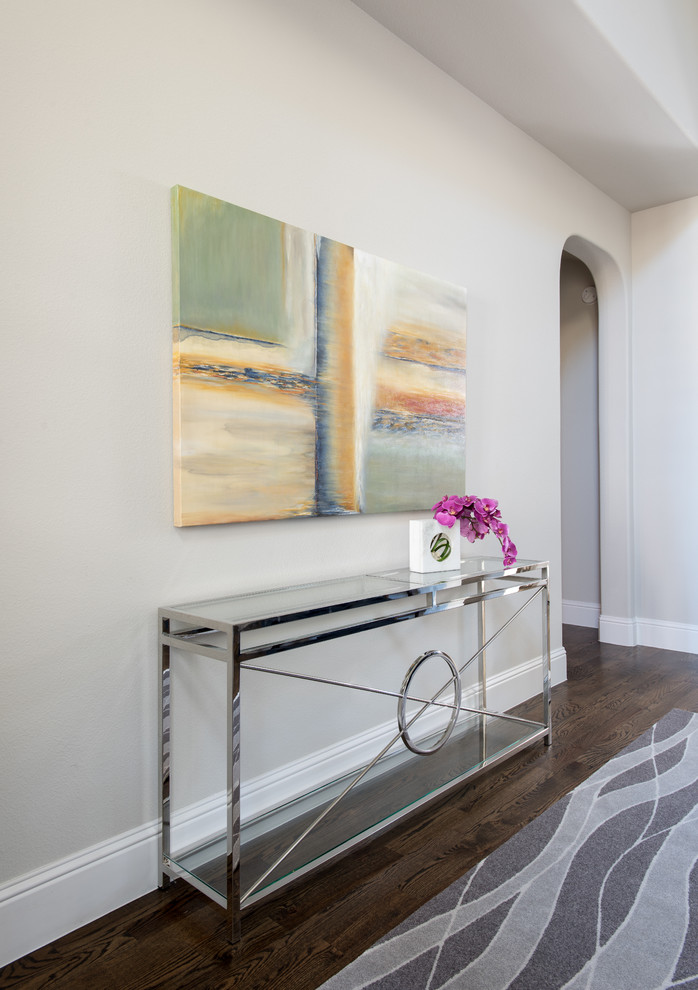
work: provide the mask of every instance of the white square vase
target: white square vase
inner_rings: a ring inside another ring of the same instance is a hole
[[[451,529],[443,527],[435,520],[409,520],[409,565],[411,571],[426,573],[457,570],[460,568],[460,529],[457,521]]]

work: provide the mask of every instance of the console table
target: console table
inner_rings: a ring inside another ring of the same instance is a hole
[[[497,557],[464,558],[458,570],[426,574],[400,569],[162,608],[159,612],[159,646],[162,682],[160,729],[162,826],[160,855],[161,887],[180,876],[226,909],[232,941],[240,937],[242,910],[309,870],[356,845],[432,799],[532,743],[551,741],[550,698],[549,563],[524,559],[506,568]],[[345,688],[346,704],[360,702],[362,694],[385,696],[398,709],[393,724],[370,758],[358,768],[248,821],[240,802],[241,708],[241,670]],[[171,650],[218,661],[226,666],[227,728],[227,797],[226,828],[195,848],[172,849],[171,820]],[[272,655],[443,611],[471,607],[478,643],[471,655],[455,660],[440,649],[407,659],[403,683],[390,689],[347,681],[328,659],[317,674],[268,666]],[[487,650],[534,602],[540,605],[540,719],[536,721],[505,712],[491,711],[487,705]],[[523,595],[514,612],[490,632],[486,603],[509,595]],[[418,685],[425,668],[440,672],[438,689],[424,692]],[[462,674],[477,671],[478,697],[463,696]]]

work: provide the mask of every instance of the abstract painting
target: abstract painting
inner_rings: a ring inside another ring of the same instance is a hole
[[[346,245],[177,185],[172,191],[173,269],[174,453],[175,525],[183,526],[319,515],[424,510],[445,493],[465,490],[465,290]]]

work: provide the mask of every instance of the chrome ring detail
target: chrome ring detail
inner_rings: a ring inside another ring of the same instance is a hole
[[[424,653],[413,662],[409,668],[402,685],[397,708],[397,721],[403,743],[409,750],[418,755],[428,755],[437,752],[448,740],[455,726],[460,709],[462,692],[460,675],[457,667],[449,655],[442,651],[432,650]],[[406,706],[409,688],[413,677],[422,664],[433,657],[440,657],[445,661],[451,672],[451,677],[431,700],[434,701],[452,683],[454,687],[454,697],[450,719],[443,733],[431,748],[423,748],[414,743],[409,735],[408,729],[429,706],[428,702],[407,723],[406,712]]]

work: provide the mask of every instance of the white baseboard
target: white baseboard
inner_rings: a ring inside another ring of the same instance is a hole
[[[488,708],[504,711],[529,698],[533,697],[541,691],[541,657],[537,657],[502,674],[488,678]],[[562,648],[551,652],[551,686],[566,681],[566,651]]]
[[[698,626],[657,620],[639,619],[636,622],[638,644],[646,646],[686,653],[698,653]]]
[[[599,625],[599,638],[601,642],[624,646],[644,646],[686,653],[698,653],[698,626],[652,619],[630,619],[602,616]]]
[[[567,600],[562,600],[562,623],[591,628],[599,628],[600,608],[599,604]]]
[[[0,886],[0,967],[86,924],[156,888],[159,882],[158,855],[159,824],[156,820]],[[243,784],[242,793],[245,818],[254,818],[275,806],[366,764],[378,750],[382,741],[396,733],[393,723],[378,727]],[[177,849],[193,845],[219,832],[226,819],[226,796],[223,792],[180,811],[172,820]],[[537,657],[499,675],[488,678],[488,707],[502,711],[540,692],[541,660]],[[564,649],[551,655],[552,684],[565,680],[566,658]],[[466,706],[475,699],[464,698]]]
[[[557,650],[551,651],[551,687],[564,682],[567,678],[567,660],[566,651],[563,647]]]
[[[91,847],[25,876],[0,886],[0,967],[90,922],[154,889],[158,882],[157,867],[159,823],[153,822]]]
[[[601,614],[599,622],[599,640],[604,643],[615,645],[631,647],[637,645],[637,633],[635,620],[608,616]]]

